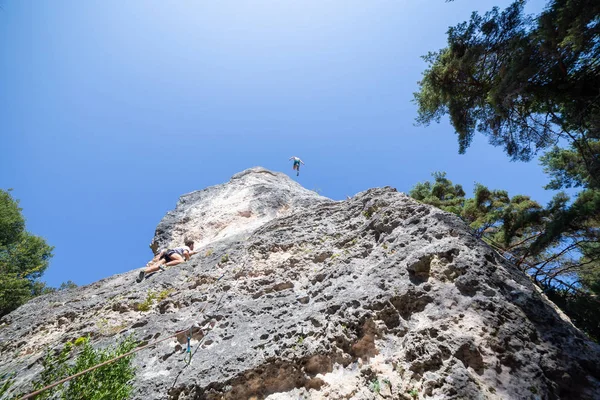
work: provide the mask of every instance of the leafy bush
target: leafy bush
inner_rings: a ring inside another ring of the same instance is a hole
[[[171,288],[163,290],[160,292],[159,292],[157,297],[157,301],[160,302],[167,298],[169,295],[175,291],[175,289]]]
[[[124,400],[130,398],[133,387],[131,382],[135,375],[135,368],[131,365],[133,354],[80,376],[46,391],[37,396],[35,400],[55,398],[74,400]],[[51,350],[47,351],[42,364],[44,368],[41,374],[41,379],[33,384],[36,390],[40,389],[62,379],[124,354],[134,349],[137,345],[132,336],[128,336],[115,346],[103,349],[93,349],[88,339],[75,341],[82,347],[73,364],[67,364],[76,346],[68,341],[57,356]]]
[[[141,312],[149,311],[154,302],[156,298],[156,293],[150,291],[147,296],[146,300],[141,303],[137,303],[134,308],[138,311],[143,311]]]
[[[4,397],[3,396],[9,389],[13,384],[14,382],[13,376],[9,375],[5,375],[1,377],[0,378],[0,398]]]

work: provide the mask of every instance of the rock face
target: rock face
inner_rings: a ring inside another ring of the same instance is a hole
[[[187,262],[150,277],[140,284],[133,283],[137,270],[110,277],[88,286],[36,298],[2,319],[0,327],[0,373],[17,372],[14,390],[26,392],[41,369],[40,358],[44,349],[89,334],[97,346],[109,345],[130,332],[147,344],[198,324],[192,331],[193,359],[188,367],[183,360],[186,340],[185,333],[138,352],[133,363],[137,366],[134,399],[403,399],[600,399],[600,347],[574,328],[536,288],[525,275],[476,238],[458,218],[431,206],[423,205],[390,188],[371,189],[345,201],[334,202],[307,191],[283,175],[256,168],[234,176],[229,183],[186,195],[158,226],[153,248],[179,243],[185,235],[196,239],[202,252]],[[146,301],[151,293],[160,293],[146,311],[136,311],[136,304]]]
[[[151,247],[155,254],[162,248],[180,246],[186,238],[194,240],[198,248],[219,240],[241,238],[274,218],[287,215],[301,208],[307,208],[330,200],[302,187],[282,173],[275,173],[263,168],[255,167],[234,175],[228,183],[215,186],[181,196],[175,210],[168,212],[158,225]]]

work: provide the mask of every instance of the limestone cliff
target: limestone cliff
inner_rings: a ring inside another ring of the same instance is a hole
[[[572,326],[517,268],[508,263],[475,237],[457,217],[433,207],[423,205],[389,187],[367,190],[346,201],[334,202],[304,189],[284,175],[255,167],[234,176],[230,182],[183,196],[158,226],[152,246],[154,250],[179,243],[185,236],[196,240],[202,252],[190,261],[135,284],[136,270],[110,277],[85,287],[36,298],[0,320],[0,374],[17,371],[16,390],[25,391],[41,369],[40,358],[44,349],[89,334],[98,347],[113,343],[124,334],[134,333],[141,341],[151,342],[196,324],[213,330],[194,328],[192,346],[197,350],[188,368],[182,360],[186,341],[183,334],[136,354],[135,399],[402,399],[595,399],[600,398],[600,348]],[[136,305],[148,299],[149,293],[164,293],[147,311],[136,311]]]

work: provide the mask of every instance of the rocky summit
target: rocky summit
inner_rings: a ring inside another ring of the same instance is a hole
[[[586,338],[536,287],[526,275],[477,238],[457,216],[420,203],[390,187],[371,189],[343,201],[332,201],[302,187],[285,175],[255,167],[234,176],[229,182],[182,196],[176,207],[159,223],[151,247],[155,251],[181,244],[185,237],[195,240],[198,253],[190,261],[149,276],[141,283],[135,284],[138,269],[104,279],[89,285],[36,298],[0,320],[0,374],[15,373],[15,382],[8,394],[29,392],[42,369],[41,360],[45,350],[89,334],[94,346],[105,347],[132,333],[143,345],[166,339],[137,353],[134,399],[523,399],[600,399],[600,347]],[[186,332],[191,332],[192,362],[185,364]]]

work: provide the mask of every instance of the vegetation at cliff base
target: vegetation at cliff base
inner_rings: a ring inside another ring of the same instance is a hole
[[[135,376],[135,368],[131,365],[134,355],[130,355],[75,378],[68,382],[46,391],[35,398],[44,399],[56,398],[74,400],[124,400],[130,398],[133,389],[132,381]],[[56,354],[52,350],[47,351],[42,363],[44,368],[40,375],[40,379],[33,386],[38,390],[62,379],[129,352],[137,346],[137,342],[133,340],[132,336],[128,336],[112,347],[101,349],[94,349],[87,338],[80,338],[73,343],[69,342]],[[75,359],[69,363],[70,358],[76,353]]]

